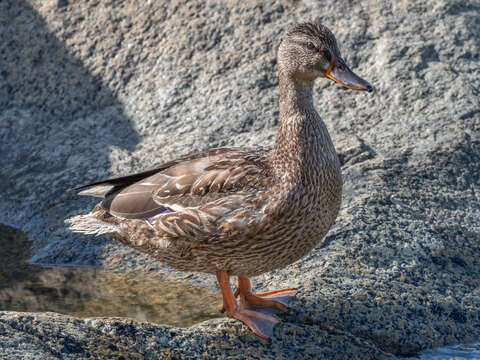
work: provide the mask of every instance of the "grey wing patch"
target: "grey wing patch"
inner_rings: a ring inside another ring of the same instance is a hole
[[[153,200],[152,195],[155,187],[149,186],[145,186],[140,183],[131,185],[109,195],[103,200],[101,204],[103,208],[116,217],[128,219],[142,219],[151,217],[163,212],[167,209]]]

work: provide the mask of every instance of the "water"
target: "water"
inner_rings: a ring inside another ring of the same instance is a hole
[[[27,260],[29,253],[29,241],[21,231],[0,224],[0,306],[0,310],[39,312],[49,311],[81,317],[125,317],[139,320],[184,327],[212,318],[220,316],[221,298],[220,292],[141,272],[118,271],[85,267],[76,267],[46,266],[29,264]]]
[[[429,350],[423,351],[417,359],[426,360],[458,360],[462,359],[476,360],[480,359],[480,343],[474,343],[476,344],[464,345],[460,345],[450,346]]]

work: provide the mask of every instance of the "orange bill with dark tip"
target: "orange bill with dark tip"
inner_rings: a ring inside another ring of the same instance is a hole
[[[325,77],[326,77],[338,83],[347,88],[355,90],[359,90],[371,92],[373,91],[373,86],[350,70],[342,58],[337,57],[333,57],[329,67],[325,73]]]

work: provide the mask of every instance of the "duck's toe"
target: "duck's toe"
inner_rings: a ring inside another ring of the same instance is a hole
[[[291,311],[287,304],[297,295],[297,289],[291,288],[282,289],[276,290],[260,293],[252,293],[244,295],[245,303],[245,308],[263,313],[269,315],[274,314],[285,313]]]
[[[273,334],[274,326],[281,321],[274,316],[255,311],[245,308],[241,308],[230,312],[227,310],[227,315],[231,317],[235,318],[241,321],[245,324],[258,336],[266,340],[272,339]]]

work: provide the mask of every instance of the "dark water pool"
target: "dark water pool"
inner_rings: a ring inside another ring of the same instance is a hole
[[[172,280],[146,273],[110,270],[87,267],[72,267],[32,265],[27,262],[30,244],[24,233],[13,228],[0,224],[0,297],[0,310],[39,312],[49,311],[81,317],[127,317],[139,320],[184,327],[208,319],[220,316],[221,297],[220,292]]]

